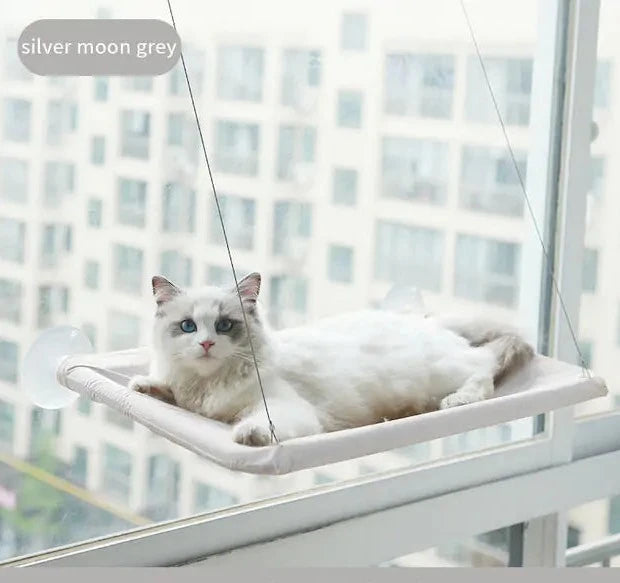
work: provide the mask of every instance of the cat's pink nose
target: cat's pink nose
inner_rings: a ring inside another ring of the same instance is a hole
[[[200,342],[200,344],[203,348],[206,354],[207,352],[207,355],[210,349],[215,343],[215,342],[208,340],[209,341]]]

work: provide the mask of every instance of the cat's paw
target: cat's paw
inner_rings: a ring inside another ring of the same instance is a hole
[[[155,384],[154,380],[148,376],[142,375],[137,375],[132,377],[128,384],[128,390],[134,391],[146,394],[150,394]]]
[[[151,377],[143,375],[136,375],[129,381],[128,386],[129,390],[152,396],[153,397],[168,403],[175,404],[174,395],[169,387],[157,381]]]
[[[271,434],[268,427],[265,426],[250,420],[243,420],[233,427],[232,437],[235,442],[240,444],[252,446],[263,446],[270,445],[272,442]]]
[[[461,396],[456,393],[451,393],[453,394],[448,395],[441,400],[439,404],[439,409],[447,409],[452,408],[466,404],[467,402],[463,400]]]

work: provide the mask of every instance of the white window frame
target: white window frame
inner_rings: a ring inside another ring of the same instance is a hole
[[[368,566],[504,526],[524,522],[523,565],[558,566],[565,564],[566,509],[620,493],[620,410],[574,420],[572,406],[546,415],[545,430],[528,440],[369,476],[131,531],[3,563],[8,565],[93,566],[161,566],[202,563],[211,566]],[[539,7],[539,44],[534,67],[531,128],[534,133],[528,164],[527,185],[539,226],[544,224],[549,196],[562,202],[555,230],[556,277],[574,327],[578,326],[581,290],[581,263],[586,212],[587,174],[579,171],[589,163],[590,122],[597,48],[599,0],[544,0]],[[525,321],[537,321],[544,309],[551,309],[552,326],[547,350],[561,359],[575,361],[576,353],[570,333],[548,278],[542,287],[539,281],[524,281],[519,308]],[[533,236],[524,243],[522,261],[542,274],[543,259],[538,240]]]

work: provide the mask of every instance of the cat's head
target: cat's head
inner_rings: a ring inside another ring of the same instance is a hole
[[[235,286],[229,288],[207,287],[197,290],[183,290],[161,276],[152,277],[153,294],[157,305],[154,330],[154,343],[159,352],[171,361],[206,375],[213,373],[226,363],[236,360],[248,362],[251,357],[248,334],[249,329],[255,350],[260,351],[263,338],[263,329],[257,303],[261,281],[260,273],[252,273],[238,282],[239,294]],[[241,307],[240,298],[245,312],[245,318]]]

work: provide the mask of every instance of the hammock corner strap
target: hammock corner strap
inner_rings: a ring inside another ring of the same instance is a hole
[[[256,447],[237,444],[231,438],[231,426],[210,419],[128,389],[127,382],[131,375],[147,373],[151,351],[147,348],[138,348],[124,351],[65,357],[58,366],[57,379],[61,385],[132,418],[155,433],[221,466],[237,471],[258,474],[283,474],[370,455],[468,431],[537,415],[606,395],[607,389],[602,378],[585,375],[580,367],[538,355],[525,367],[500,384],[493,397],[481,402],[361,427],[288,440],[270,446]]]

